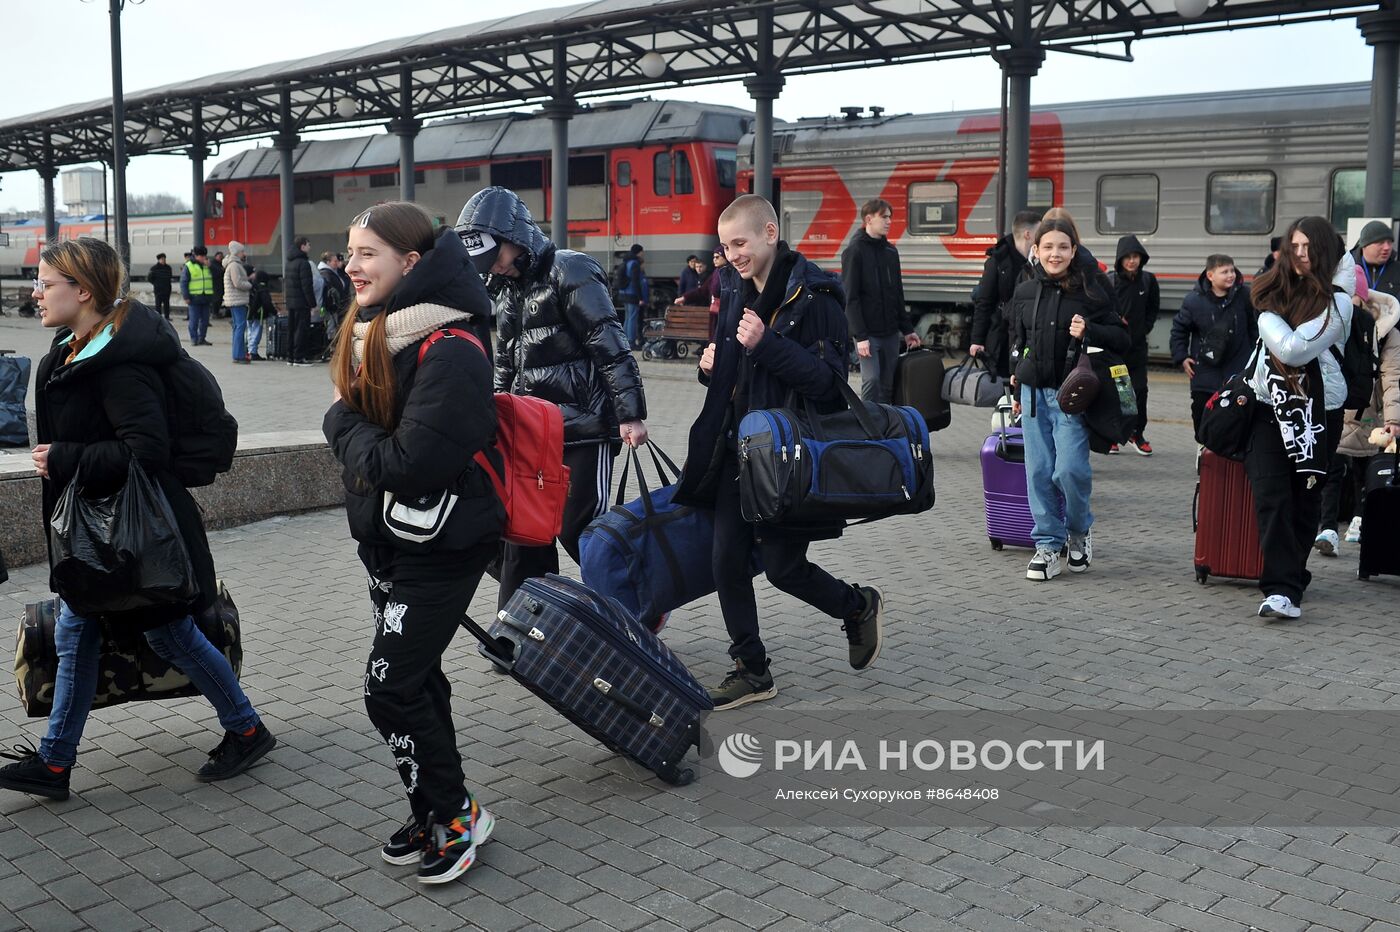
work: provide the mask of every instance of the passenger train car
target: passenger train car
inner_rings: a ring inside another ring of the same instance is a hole
[[[128,221],[128,237],[131,255],[131,266],[134,277],[141,278],[149,267],[155,264],[158,253],[165,253],[170,264],[178,267],[184,253],[192,248],[193,236],[190,213],[131,216]],[[40,250],[44,240],[44,223],[42,219],[0,220],[0,232],[7,235],[0,238],[0,279],[27,279],[36,277]],[[101,214],[58,218],[59,238],[63,240],[84,236],[110,238],[110,225]]]
[[[743,110],[677,101],[638,100],[592,106],[576,114],[570,123],[568,247],[591,253],[606,268],[635,241],[646,247],[648,275],[670,282],[670,294],[688,253],[708,253],[715,242],[718,214],[735,198],[737,142],[753,118]],[[501,185],[518,191],[543,229],[549,233],[551,122],[539,113],[472,116],[432,123],[421,130],[415,142],[416,198],[442,224],[453,224],[467,198],[483,186]],[[313,254],[344,249],[347,222],[365,207],[399,197],[399,141],[394,135],[378,134],[359,138],[304,142],[295,152],[296,234],[310,236]],[[280,230],[279,153],[266,148],[247,151],[220,162],[206,178],[206,242],[224,244],[235,239],[247,245],[254,264],[279,267],[284,250]]]
[[[1029,207],[1063,206],[1072,212],[1087,247],[1111,268],[1119,236],[1136,233],[1152,257],[1148,266],[1161,282],[1163,318],[1174,313],[1213,252],[1229,254],[1249,277],[1267,256],[1269,239],[1306,213],[1327,215],[1342,233],[1349,218],[1361,215],[1369,112],[1369,85],[1353,84],[1076,103],[1032,108]],[[775,193],[784,239],[827,268],[839,271],[841,251],[860,227],[859,205],[878,195],[894,205],[890,240],[899,246],[907,300],[921,315],[919,329],[939,344],[961,348],[969,342],[971,294],[996,235],[998,112],[859,116],[855,109],[845,117],[804,120],[778,128],[774,143]],[[752,135],[740,143],[740,190],[751,189]],[[1165,352],[1170,322],[1161,321],[1151,338],[1158,358]]]

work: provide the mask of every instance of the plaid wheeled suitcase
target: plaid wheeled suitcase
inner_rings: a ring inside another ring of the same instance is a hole
[[[545,577],[527,579],[502,609],[487,633],[468,618],[462,623],[483,642],[484,653],[526,687],[607,748],[630,757],[670,784],[683,785],[693,781],[693,770],[681,766],[689,748],[709,745],[702,724],[713,705],[707,693],[661,641],[616,602],[602,598],[581,583],[552,574]]]

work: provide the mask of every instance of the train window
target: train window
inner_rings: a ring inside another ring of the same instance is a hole
[[[223,205],[224,201],[222,189],[210,189],[206,194],[205,214],[210,219],[215,219],[223,217]]]
[[[692,194],[694,190],[694,185],[690,162],[686,151],[676,150],[674,154],[674,193],[678,195]]]
[[[1028,209],[1049,210],[1054,204],[1054,187],[1052,179],[1040,178],[1030,178],[1028,182],[1028,188],[1027,205]]]
[[[398,186],[398,172],[388,173],[371,174],[369,177],[369,188],[389,188]]]
[[[1330,219],[1334,227],[1342,232],[1346,230],[1350,219],[1364,216],[1365,170],[1360,168],[1334,170],[1331,178]],[[1400,204],[1400,168],[1396,168],[1393,178],[1393,203]]]
[[[465,166],[446,169],[446,183],[451,184],[475,182],[480,181],[481,171],[480,166]]]
[[[672,164],[670,151],[656,153],[653,162],[653,181],[654,193],[659,196],[669,196],[671,192],[671,170]]]
[[[956,234],[958,226],[958,187],[955,182],[941,181],[912,183],[908,186],[908,205],[909,231],[914,234],[935,235]]]
[[[605,184],[606,162],[604,155],[582,155],[569,157],[568,166],[568,180],[570,186],[599,186]]]
[[[718,185],[723,188],[734,189],[737,184],[737,152],[733,149],[716,149],[714,155],[716,162]]]
[[[309,204],[321,201],[334,201],[334,180],[332,176],[314,176],[294,179],[294,203],[299,204]]]
[[[617,185],[621,187],[626,187],[632,185],[632,172],[630,160],[622,160],[617,163]]]
[[[1150,234],[1155,232],[1158,226],[1159,180],[1155,174],[1125,174],[1099,176],[1096,221],[1097,232],[1101,234],[1118,234],[1129,233]]]
[[[542,190],[544,186],[543,181],[543,162],[539,160],[518,161],[497,163],[492,166],[492,184],[508,188],[517,192],[527,190]]]
[[[1215,172],[1208,177],[1206,227],[1209,234],[1267,234],[1273,229],[1275,217],[1276,178],[1270,171],[1251,171],[1247,172]]]

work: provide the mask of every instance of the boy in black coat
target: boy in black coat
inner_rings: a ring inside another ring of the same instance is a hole
[[[708,388],[702,411],[691,428],[688,458],[673,501],[715,509],[715,531],[711,564],[736,666],[710,694],[716,709],[731,708],[777,695],[759,628],[749,560],[757,543],[770,583],[832,617],[843,619],[852,667],[862,671],[874,661],[880,650],[882,596],[876,589],[845,584],[807,559],[809,541],[839,536],[843,526],[761,527],[761,536],[740,514],[736,428],[747,411],[783,405],[790,392],[811,401],[818,411],[838,410],[845,405],[836,381],[845,377],[848,340],[842,289],[836,280],[779,241],[776,214],[770,202],[753,194],[737,198],[719,217],[719,235],[734,272],[725,272],[715,342],[708,345],[700,360],[700,379]]]
[[[1129,329],[1130,345],[1125,358],[1137,400],[1138,418],[1128,445],[1141,455],[1150,457],[1154,451],[1144,435],[1147,415],[1148,384],[1147,379],[1148,339],[1160,311],[1160,290],[1155,276],[1145,269],[1151,257],[1136,236],[1130,234],[1120,238],[1117,245],[1115,266],[1109,277],[1114,289],[1118,312]],[[1115,443],[1108,452],[1117,453],[1118,449]]]

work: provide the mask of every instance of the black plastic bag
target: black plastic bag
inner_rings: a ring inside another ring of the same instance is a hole
[[[170,506],[163,492],[153,484],[134,456],[130,459],[126,483],[110,495],[94,498],[84,496],[81,469],[60,496],[49,528],[55,587],[78,614],[85,615],[191,602],[198,593],[193,567]]]

